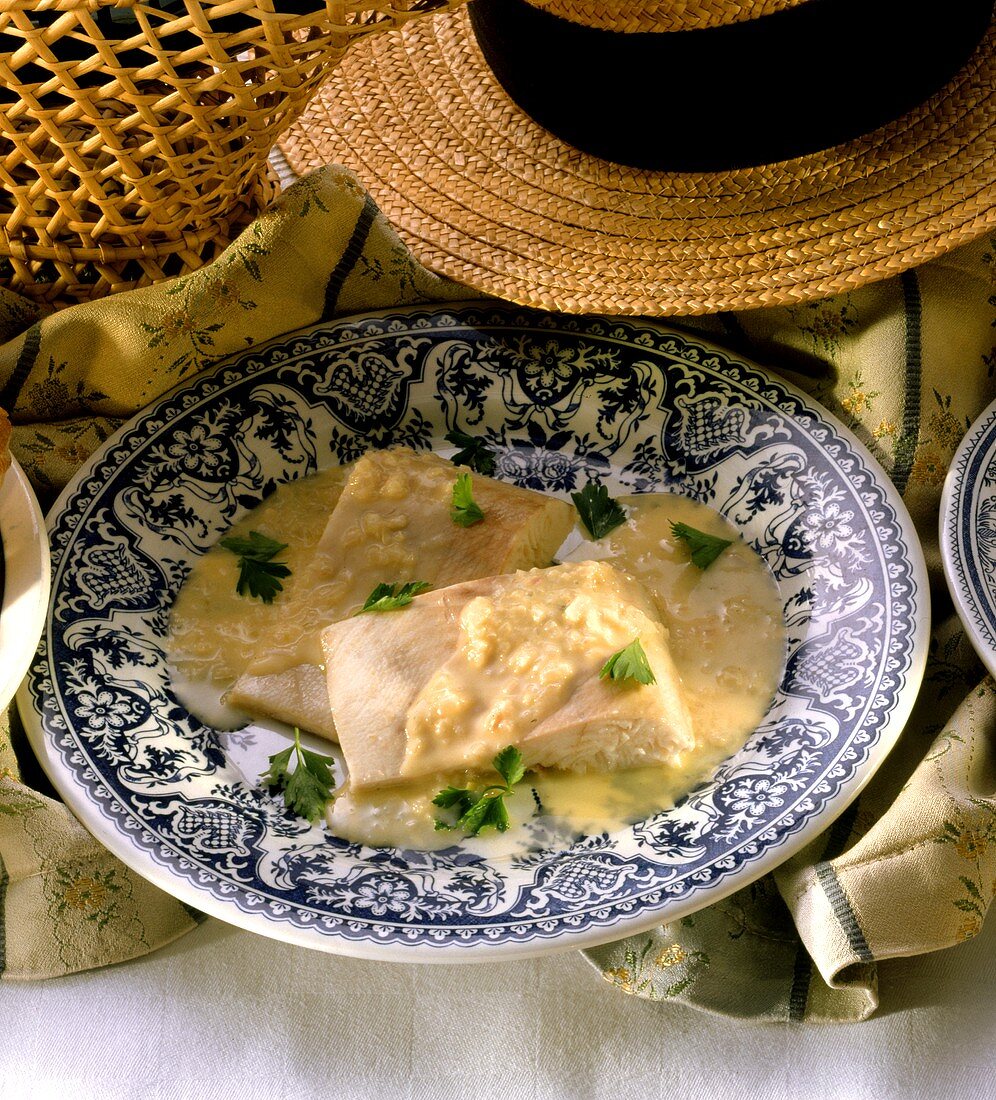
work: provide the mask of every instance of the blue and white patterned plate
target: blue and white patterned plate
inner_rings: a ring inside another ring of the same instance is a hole
[[[939,534],[943,567],[949,590],[960,618],[974,647],[991,674],[996,675],[996,402],[993,402],[971,426],[956,451],[946,476],[941,498]]]
[[[714,901],[769,870],[830,824],[870,777],[898,737],[916,694],[925,661],[928,595],[922,555],[908,514],[884,474],[857,441],[813,402],[755,367],[650,322],[555,316],[505,305],[411,308],[322,324],[240,355],[163,398],[114,437],[65,491],[50,520],[54,571],[50,623],[19,702],[35,746],[59,790],[99,839],[136,870],[192,906],[257,932],[316,948],[378,958],[474,960],[592,945],[669,920]],[[540,827],[526,854],[493,856],[467,844],[432,853],[360,847],[287,815],[282,803],[255,785],[266,744],[253,767],[245,767],[244,736],[208,729],[183,709],[172,689],[162,647],[171,602],[191,565],[229,526],[277,485],[391,442],[445,449],[444,435],[455,428],[488,438],[498,454],[497,477],[564,496],[586,479],[602,479],[613,492],[677,491],[709,504],[731,517],[770,566],[783,594],[789,649],[784,679],[766,719],[744,748],[675,808],[614,834],[578,837],[568,848],[545,846]]]

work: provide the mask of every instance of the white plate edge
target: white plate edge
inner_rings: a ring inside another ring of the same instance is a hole
[[[0,485],[0,531],[3,541],[4,567],[3,603],[0,612],[0,655],[12,649],[16,655],[12,662],[0,668],[0,710],[11,702],[33,659],[47,619],[51,577],[50,553],[46,525],[38,501],[23,470],[14,458]]]

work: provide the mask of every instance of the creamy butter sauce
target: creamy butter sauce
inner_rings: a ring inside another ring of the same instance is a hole
[[[505,802],[512,822],[509,831],[502,836],[491,830],[475,838],[466,839],[460,831],[443,831],[435,829],[435,818],[445,816],[431,801],[446,785],[478,787],[485,785],[480,775],[449,773],[413,781],[404,787],[360,792],[343,789],[329,808],[327,819],[331,832],[348,840],[373,846],[392,847],[428,851],[458,844],[493,855],[522,854],[530,847],[527,834],[516,826],[531,818],[538,810],[533,794],[535,775],[529,774]],[[572,823],[561,822],[556,834],[565,848],[578,831]]]
[[[237,595],[238,559],[231,551],[216,543],[196,563],[178,593],[171,612],[166,650],[176,693],[189,711],[215,727],[229,729],[245,725],[246,714],[224,705],[222,697],[240,675],[263,660],[273,666],[322,661],[318,636],[325,622],[316,608],[322,584],[327,581],[328,564],[318,552],[319,542],[350,470],[340,466],[284,485],[229,530],[228,536],[248,536],[253,530],[288,545],[274,560],[285,562],[292,573],[272,604]]]
[[[581,543],[566,560],[581,560],[598,552],[645,585],[669,633],[672,656],[681,675],[684,694],[699,741],[714,745],[726,756],[761,722],[776,688],[784,664],[786,639],[779,591],[765,563],[746,543],[732,524],[711,508],[677,495],[658,494],[618,498],[627,510],[628,519],[598,544]],[[671,533],[671,522],[679,522],[732,542],[706,570],[691,562],[687,546]]]
[[[704,505],[675,495],[651,494],[620,498],[627,511],[627,522],[596,543],[572,535],[561,550],[561,561],[604,559],[643,583],[670,634],[670,648],[696,732],[697,748],[677,767],[657,766],[604,773],[532,772],[508,804],[514,826],[504,837],[483,836],[469,843],[493,853],[521,849],[529,839],[515,827],[542,807],[547,841],[587,833],[613,832],[670,806],[740,746],[763,719],[784,667],[786,638],[779,592],[766,565],[722,516]],[[331,561],[319,550],[322,534],[350,469],[341,467],[283,486],[232,529],[231,535],[258,531],[289,545],[280,556],[293,572],[271,605],[236,595],[237,560],[230,551],[216,545],[196,563],[174,604],[167,646],[176,692],[191,712],[220,729],[244,725],[245,717],[222,703],[223,694],[242,673],[266,660],[269,671],[303,661],[320,663],[319,631],[327,620]],[[432,849],[463,841],[461,834],[435,830],[434,795],[447,784],[482,787],[488,780],[480,776],[438,774],[399,786],[360,793],[341,788],[327,815],[332,831],[349,840],[379,846]],[[671,533],[672,520],[734,541],[706,571],[691,563],[687,547]]]
[[[584,832],[611,831],[665,809],[711,773],[722,760],[739,749],[764,716],[777,688],[785,662],[786,636],[778,587],[764,561],[743,541],[734,525],[709,507],[675,494],[651,494],[617,498],[627,511],[627,521],[599,542],[579,541],[562,560],[606,559],[641,582],[650,594],[669,633],[671,655],[681,678],[683,696],[690,711],[698,745],[693,757],[678,767],[647,767],[605,774],[548,773],[537,785],[545,810]],[[692,564],[686,545],[671,533],[671,522],[681,522],[709,534],[733,541],[705,571]]]

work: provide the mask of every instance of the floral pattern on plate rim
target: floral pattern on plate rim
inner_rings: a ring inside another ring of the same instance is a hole
[[[973,646],[991,674],[996,675],[996,402],[993,402],[973,423],[957,448],[944,482],[940,508],[940,544],[944,573],[953,601]]]

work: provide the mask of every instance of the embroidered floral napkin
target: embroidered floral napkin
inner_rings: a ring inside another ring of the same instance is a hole
[[[680,322],[787,376],[832,409],[870,445],[903,493],[924,541],[933,584],[935,633],[921,698],[901,742],[861,797],[829,831],[769,878],[690,918],[585,953],[604,978],[622,991],[653,999],[676,999],[718,1013],[765,1019],[861,1019],[877,1007],[876,962],[947,947],[976,934],[996,888],[996,806],[992,739],[996,724],[996,694],[951,613],[940,570],[936,531],[940,488],[948,461],[969,423],[996,394],[994,242],[982,240],[918,270],[831,300]],[[469,291],[420,267],[349,172],[331,167],[297,182],[212,265],[170,283],[78,306],[41,319],[25,301],[0,291],[0,405],[12,410],[14,452],[46,503],[118,424],[170,387],[230,353],[326,318],[392,305],[469,298]],[[141,880],[93,842],[57,800],[50,797],[12,716],[0,731],[0,976],[42,977],[123,960],[155,948],[193,926],[197,916]],[[777,781],[743,790],[744,812],[782,797]]]

